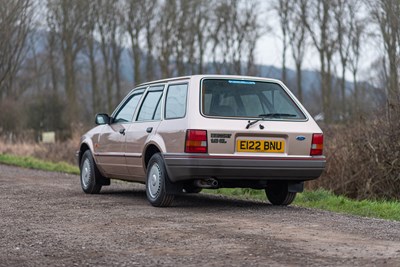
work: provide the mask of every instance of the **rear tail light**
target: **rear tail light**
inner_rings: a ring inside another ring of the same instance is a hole
[[[312,139],[311,149],[310,154],[311,156],[315,156],[322,155],[323,153],[323,134],[313,134]]]
[[[188,153],[207,153],[207,131],[205,130],[187,130],[186,134],[185,147],[185,152]]]

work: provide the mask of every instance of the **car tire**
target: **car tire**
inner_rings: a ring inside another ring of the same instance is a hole
[[[84,192],[90,194],[98,194],[100,191],[102,187],[101,179],[103,178],[98,169],[91,153],[90,150],[86,150],[83,155],[81,160],[80,169],[80,177],[81,187]]]
[[[202,190],[202,188],[194,186],[193,184],[185,184],[183,187],[185,193],[200,193]]]
[[[266,195],[270,203],[274,205],[279,205],[286,206],[291,204],[294,200],[296,196],[296,192],[289,192],[288,190],[288,186],[287,182],[273,182],[268,184],[267,188],[265,189]]]
[[[162,156],[158,152],[151,157],[147,167],[146,192],[147,198],[151,205],[158,207],[165,207],[170,206],[175,196],[172,194],[168,194],[166,189],[166,184],[168,181],[168,176]]]

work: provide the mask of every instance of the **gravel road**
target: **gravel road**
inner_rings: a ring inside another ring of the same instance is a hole
[[[265,203],[202,194],[178,196],[170,208],[154,208],[147,203],[143,185],[115,182],[109,187],[104,187],[100,195],[86,195],[81,191],[78,176],[24,169],[0,165],[0,266],[211,266],[400,266],[400,223],[374,219],[369,219],[298,207],[275,207]]]

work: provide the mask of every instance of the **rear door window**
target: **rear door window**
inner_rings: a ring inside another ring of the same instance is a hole
[[[156,86],[154,87],[150,87],[144,99],[137,118],[137,121],[161,120],[161,99],[163,86]]]

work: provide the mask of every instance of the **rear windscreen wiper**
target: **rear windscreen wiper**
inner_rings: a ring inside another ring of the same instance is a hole
[[[250,129],[248,128],[253,125],[259,121],[262,120],[264,120],[263,116],[262,118],[254,120],[255,121],[251,121],[249,120],[247,125],[246,128],[246,129]]]
[[[247,125],[246,128],[247,129],[256,123],[261,120],[265,120],[263,119],[268,118],[288,117],[294,117],[298,116],[294,114],[282,113],[270,113],[266,114],[260,114],[257,116],[261,118],[251,121],[249,120]]]

